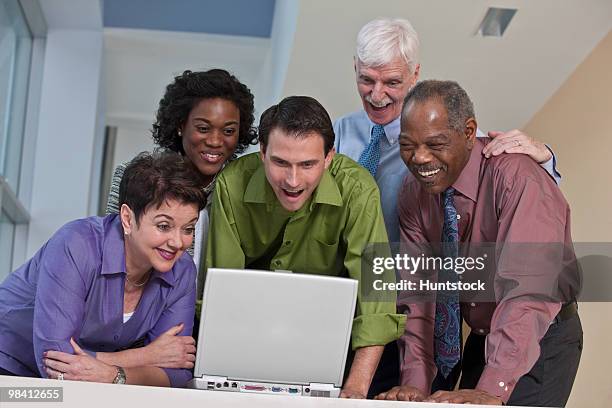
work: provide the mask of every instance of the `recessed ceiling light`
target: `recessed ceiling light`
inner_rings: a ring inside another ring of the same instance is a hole
[[[479,27],[478,32],[481,36],[489,36],[502,37],[510,22],[517,11],[517,9],[501,8],[490,7]]]

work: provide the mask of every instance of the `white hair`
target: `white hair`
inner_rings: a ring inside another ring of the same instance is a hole
[[[362,27],[357,36],[356,56],[359,62],[367,66],[378,67],[392,62],[395,58],[400,57],[406,62],[411,73],[413,74],[418,64],[419,40],[416,32],[409,21],[404,19],[379,18],[369,22]]]

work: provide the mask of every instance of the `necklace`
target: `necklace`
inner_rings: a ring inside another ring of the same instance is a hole
[[[126,281],[135,287],[140,287],[147,283],[148,280],[150,276],[150,273],[147,273],[147,274],[143,280],[139,283],[135,283],[131,281],[130,280],[126,271]]]

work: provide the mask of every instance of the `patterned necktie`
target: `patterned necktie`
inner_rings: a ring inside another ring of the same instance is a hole
[[[446,379],[460,359],[461,337],[461,322],[458,291],[437,291],[434,333],[434,347],[435,363],[442,376]],[[454,189],[449,187],[443,194],[444,220],[442,235],[442,253],[444,257],[458,257],[458,230],[457,213],[453,199]],[[441,270],[438,276],[438,282],[458,282],[458,275],[452,270]]]
[[[365,167],[370,173],[374,178],[380,161],[380,138],[385,135],[384,128],[382,125],[375,125],[372,130],[372,136],[369,143],[365,149],[361,154],[359,158],[358,163]]]

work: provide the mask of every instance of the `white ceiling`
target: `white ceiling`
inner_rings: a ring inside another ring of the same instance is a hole
[[[334,117],[361,108],[356,90],[352,59],[356,34],[362,25],[375,17],[402,17],[410,20],[419,34],[421,42],[421,79],[431,78],[456,80],[465,88],[474,101],[479,122],[483,129],[506,129],[524,126],[561,85],[612,27],[612,0],[379,0],[309,0],[301,1],[292,57],[289,66],[283,94],[309,94],[320,99]],[[514,8],[518,9],[503,38],[484,38],[474,35],[489,6]]]
[[[260,38],[177,32],[127,29],[104,28],[104,82],[106,98],[106,116],[108,125],[150,128],[159,102],[168,84],[172,82],[174,76],[181,74],[186,68],[193,71],[204,70],[219,67],[226,69],[235,75],[251,89],[255,96],[258,92],[258,82],[265,59],[269,53],[270,40]]]
[[[480,126],[483,130],[523,127],[546,102],[612,27],[612,0],[332,0],[279,0],[279,5],[294,5],[299,8],[292,47],[289,27],[274,31],[270,39],[145,30],[105,29],[105,83],[107,122],[115,125],[127,121],[149,129],[158,102],[171,78],[185,69],[198,70],[220,66],[234,73],[253,90],[260,114],[269,102],[268,91],[274,87],[270,81],[282,81],[279,65],[288,64],[282,95],[305,94],[318,98],[334,118],[360,108],[360,103],[356,90],[352,59],[356,34],[362,25],[375,17],[392,16],[407,18],[413,23],[421,39],[421,78],[456,79],[468,92],[474,101]],[[503,38],[484,38],[474,35],[489,6],[517,8],[517,12]],[[287,42],[290,55],[270,63],[270,53],[279,52],[274,43]],[[276,25],[289,24],[291,20],[277,8]],[[264,70],[274,72],[267,76]]]
[[[81,1],[67,0],[47,0],[38,2],[43,12],[46,25],[50,29],[54,29],[59,28],[64,29],[87,30],[92,30],[99,31],[102,27],[102,0],[85,0]],[[28,8],[33,7],[26,2]]]

